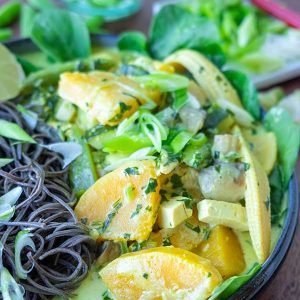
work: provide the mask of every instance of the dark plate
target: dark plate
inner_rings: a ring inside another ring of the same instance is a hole
[[[269,284],[283,262],[287,254],[293,239],[298,219],[299,203],[299,197],[296,174],[294,174],[289,183],[288,200],[288,209],[286,218],[281,235],[271,255],[263,265],[258,274],[248,282],[237,292],[228,299],[232,300],[244,300],[252,299],[268,284]],[[22,39],[5,43],[15,54],[23,54],[37,50],[33,43],[28,39]],[[95,45],[101,45],[105,47],[110,47],[115,46],[117,37],[113,35],[92,35],[92,43]]]

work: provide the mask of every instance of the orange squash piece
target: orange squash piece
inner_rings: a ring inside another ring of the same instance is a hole
[[[236,235],[230,228],[221,225],[213,228],[207,240],[201,243],[196,253],[205,258],[209,259],[212,263],[219,271],[222,275],[224,279],[226,279],[232,276],[237,275],[244,271],[245,267],[245,262],[241,246]]]
[[[113,240],[136,240],[140,242],[147,240],[151,232],[156,219],[157,212],[160,201],[160,185],[156,173],[155,162],[146,160],[144,161],[134,161],[123,165],[114,171],[107,174],[101,178],[82,195],[75,209],[75,213],[79,219],[87,219],[87,224],[98,224],[97,229],[100,239]]]
[[[167,247],[159,247],[131,253],[123,255],[110,263],[99,272],[102,279],[116,299],[121,300],[154,299],[183,299],[187,300],[202,299],[206,299],[211,295],[213,291],[222,281],[222,277],[216,268],[206,259],[202,258],[195,254],[179,248]]]

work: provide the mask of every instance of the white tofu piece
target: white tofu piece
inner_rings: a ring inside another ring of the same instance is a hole
[[[174,197],[172,198],[168,201],[163,202],[160,206],[157,219],[157,223],[159,227],[163,229],[166,228],[174,228],[190,217],[192,216],[192,209],[187,208],[184,202],[185,197],[177,196],[179,197]]]
[[[198,219],[203,222],[216,225],[222,225],[227,226],[234,229],[242,231],[248,231],[248,225],[246,211],[245,207],[238,203],[232,203],[221,201],[214,200],[204,199],[197,204],[198,214]]]

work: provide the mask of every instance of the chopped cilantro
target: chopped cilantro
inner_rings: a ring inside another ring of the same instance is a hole
[[[136,209],[133,213],[132,212],[131,218],[133,218],[140,213],[140,212],[142,208],[142,204],[137,204]]]
[[[113,300],[113,298],[111,298],[108,290],[106,290],[102,295],[102,299],[105,300]]]
[[[204,228],[202,229],[203,233],[203,240],[208,240],[209,236],[210,236],[211,230],[210,229],[206,227],[207,228]]]
[[[199,225],[195,226],[192,224],[188,222],[185,222],[185,226],[194,231],[197,233],[200,233],[201,229]]]
[[[130,239],[131,234],[129,233],[124,233],[123,237],[126,239]]]
[[[178,174],[174,174],[172,175],[170,180],[173,186],[173,188],[176,188],[183,187],[183,184],[179,175]]]
[[[268,210],[269,210],[271,201],[270,202],[270,197],[267,197],[266,202],[265,200],[265,205],[267,209]]]
[[[167,196],[166,198],[167,191],[163,189],[161,189],[159,193],[160,193],[161,199],[161,203],[167,201],[168,201]]]
[[[145,241],[141,243],[135,242],[132,244],[131,243],[130,249],[133,253],[134,252],[142,250],[144,246],[145,248],[147,241]]]
[[[128,111],[133,107],[129,105],[127,105],[123,102],[119,102],[120,112],[115,115],[114,117],[109,120],[109,121],[113,122],[120,121],[122,119],[124,112]]]
[[[92,227],[92,228],[97,230],[98,234],[100,234],[100,235],[104,233],[110,225],[114,217],[115,217],[122,206],[123,205],[120,199],[114,203],[113,206],[113,210],[108,213],[106,219],[103,221],[99,221],[93,222]]]
[[[209,279],[212,275],[210,272],[208,272],[207,276]]]
[[[143,276],[145,279],[148,279],[149,275],[148,273],[144,273]]]
[[[151,212],[152,210],[152,208],[149,204],[145,209],[146,211]]]
[[[165,246],[171,246],[172,245],[170,239],[170,237],[165,237],[164,239],[163,237],[162,245]]]
[[[145,193],[148,194],[156,191],[156,188],[158,184],[157,185],[157,180],[153,178],[150,178],[148,184],[145,188]]]
[[[215,165],[215,170],[219,173],[220,173],[221,167],[221,165]]]
[[[219,159],[220,157],[220,151],[214,151],[214,156],[213,154],[214,159]]]
[[[138,167],[129,167],[124,170],[125,174],[129,176],[132,175],[138,175],[140,174],[139,171]]]
[[[243,163],[244,167],[244,171],[248,171],[250,168],[250,164],[248,163]]]
[[[187,197],[183,197],[183,198],[176,200],[179,201],[184,202],[184,203],[186,207],[187,208],[192,209],[193,203],[194,205],[194,200],[191,198]]]

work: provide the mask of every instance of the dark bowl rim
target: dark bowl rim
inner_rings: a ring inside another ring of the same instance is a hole
[[[279,269],[280,265],[284,262],[292,242],[295,232],[298,220],[299,206],[299,200],[298,181],[295,171],[289,183],[288,194],[288,209],[285,222],[284,223],[282,231],[274,249],[269,257],[263,265],[260,271],[251,279],[238,290],[238,291],[228,298],[230,300],[248,300],[252,299],[268,285]],[[37,50],[37,48],[29,38],[24,38],[20,39],[17,39],[4,43],[11,50],[17,54],[25,53],[31,51]],[[92,44],[97,44],[106,47],[112,47],[116,45],[117,39],[117,35],[109,34],[94,34],[90,36]]]

